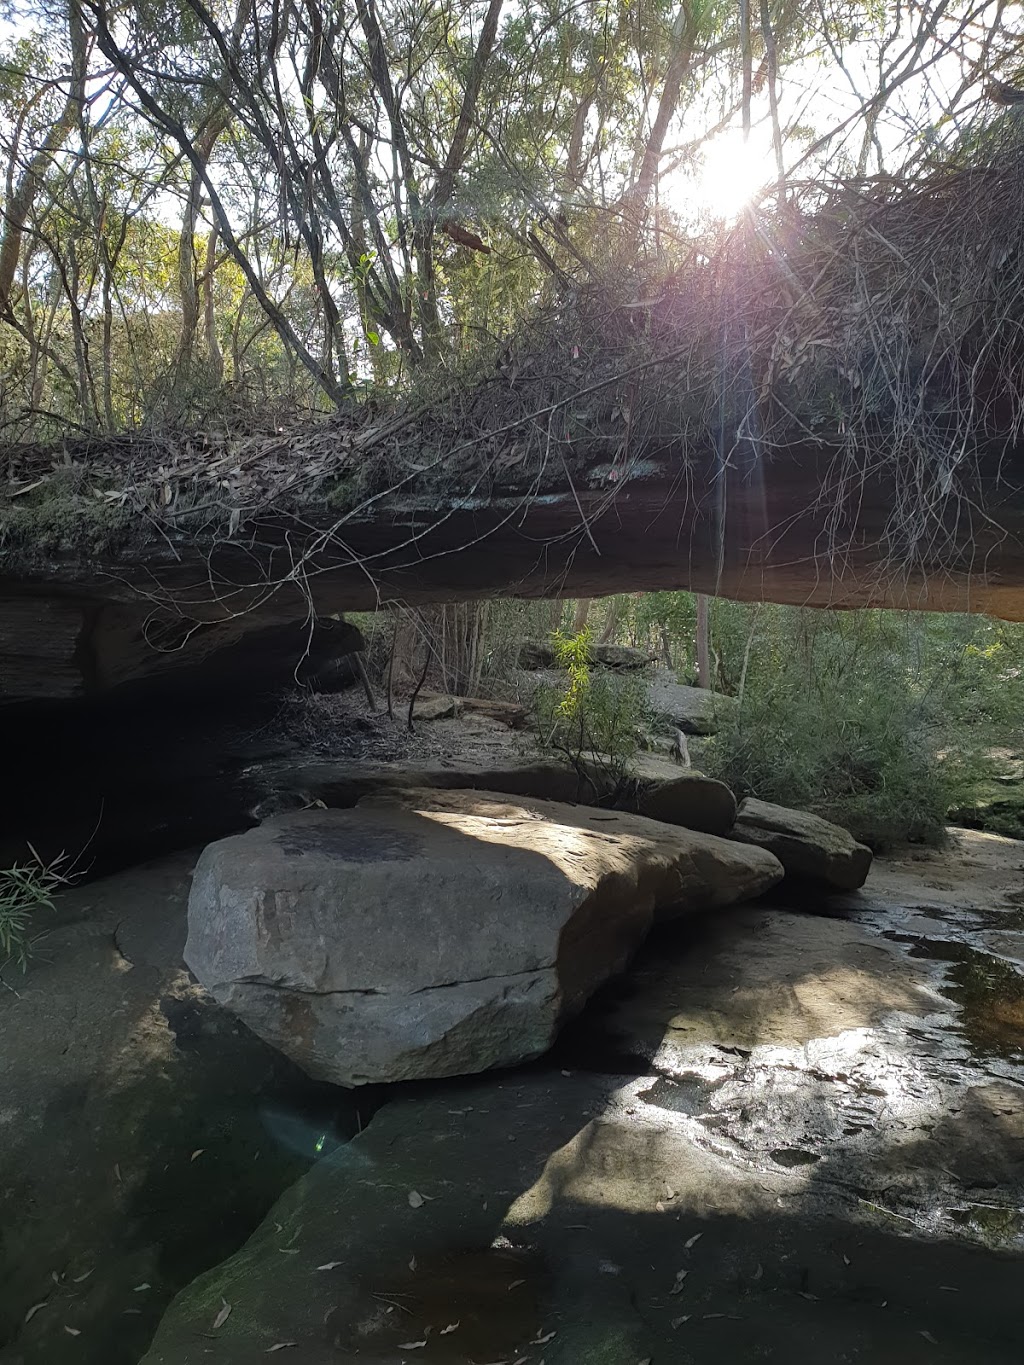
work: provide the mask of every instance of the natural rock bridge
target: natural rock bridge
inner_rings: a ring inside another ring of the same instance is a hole
[[[393,602],[419,604],[493,596],[592,596],[624,591],[684,588],[736,598],[837,607],[885,606],[983,612],[1024,620],[1024,390],[1020,352],[1024,272],[1024,157],[1012,149],[983,168],[953,172],[905,192],[841,195],[814,216],[738,228],[713,258],[696,256],[673,276],[575,285],[473,373],[418,381],[401,401],[367,400],[313,425],[238,435],[78,438],[55,450],[10,449],[7,490],[0,498],[0,698],[71,697],[194,666],[231,668],[228,649],[262,628]],[[267,648],[241,656],[243,678]]]
[[[856,489],[856,512],[838,532],[832,524],[844,494],[830,486],[835,452],[806,445],[761,458],[749,450],[720,466],[712,454],[698,464],[681,462],[671,451],[616,468],[606,461],[546,480],[538,490],[509,478],[486,488],[396,488],[348,514],[327,508],[257,515],[230,536],[179,530],[170,522],[102,553],[57,551],[0,581],[0,694],[7,699],[74,696],[202,664],[208,672],[232,661],[227,651],[249,636],[253,650],[234,656],[243,671],[258,657],[258,631],[318,614],[371,609],[390,602],[419,604],[495,596],[599,596],[616,592],[682,588],[739,599],[834,607],[883,606],[987,613],[1024,620],[1024,491],[1016,474],[1024,462],[994,447],[933,532],[935,544],[908,567],[893,562],[886,537],[897,489],[888,469]]]

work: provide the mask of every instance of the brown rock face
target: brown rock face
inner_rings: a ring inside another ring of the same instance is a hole
[[[207,542],[168,523],[162,536],[147,526],[106,558],[62,551],[27,569],[0,568],[0,697],[61,697],[102,690],[151,673],[185,670],[267,625],[306,621],[311,604],[318,614],[374,609],[387,602],[430,603],[498,596],[555,597],[685,588],[730,598],[833,607],[883,606],[948,611],[980,611],[1014,620],[1024,620],[1024,494],[1020,484],[1021,454],[1003,447],[980,450],[954,495],[935,492],[930,511],[944,523],[920,550],[894,548],[891,519],[900,495],[891,470],[865,475],[856,488],[834,487],[837,452],[824,445],[793,446],[762,456],[744,450],[722,470],[712,452],[684,452],[670,442],[619,471],[602,458],[581,457],[569,483],[552,475],[541,491],[496,476],[482,497],[463,469],[437,487],[402,485],[339,515],[314,506],[294,515],[270,511],[241,524],[236,536]]]

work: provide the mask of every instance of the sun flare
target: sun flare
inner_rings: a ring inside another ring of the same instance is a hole
[[[728,222],[736,219],[770,176],[769,158],[770,152],[753,141],[744,139],[742,133],[737,130],[725,133],[710,141],[703,152],[702,163],[696,177],[695,195],[699,211]]]

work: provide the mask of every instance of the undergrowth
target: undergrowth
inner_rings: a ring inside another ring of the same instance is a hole
[[[31,861],[0,870],[0,970],[12,963],[24,971],[31,955],[36,936],[33,931],[39,910],[53,910],[55,893],[68,881],[63,869],[64,859],[60,857],[47,864],[32,849],[33,857]]]
[[[706,750],[707,769],[730,784],[736,793],[812,810],[844,826],[878,851],[905,843],[942,843],[951,810],[970,804],[999,770],[998,745],[1020,743],[1023,638],[1014,627],[980,618],[913,615],[879,611],[844,613],[716,603],[720,674],[734,680],[740,704]]]
[[[615,785],[627,778],[645,732],[650,710],[646,677],[636,674],[618,675],[590,667],[589,657],[593,634],[586,628],[574,635],[557,630],[552,633],[556,665],[566,673],[563,685],[542,684],[533,698],[533,725],[540,747],[560,753],[574,766],[583,783],[590,781],[589,774],[597,769]]]

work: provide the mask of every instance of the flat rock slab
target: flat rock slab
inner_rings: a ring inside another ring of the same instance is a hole
[[[736,817],[736,799],[726,784],[652,753],[639,753],[630,770],[635,781],[624,788],[614,775],[612,759],[585,764],[582,774],[564,763],[511,753],[503,765],[463,758],[413,767],[397,765],[364,766],[332,762],[296,764],[287,760],[265,771],[270,794],[254,809],[260,819],[321,801],[331,807],[346,808],[382,790],[416,788],[461,788],[572,803],[618,802],[615,808],[706,833],[727,835]]]
[[[419,764],[354,764],[334,761],[304,762],[285,760],[275,765],[266,765],[264,780],[267,791],[264,804],[269,813],[280,814],[283,802],[295,808],[318,801],[335,808],[353,807],[362,799],[384,790],[418,788],[469,789],[573,803],[582,800],[591,789],[575,770],[563,762],[505,753],[496,762],[494,756],[431,761]],[[598,793],[603,796],[607,787],[601,786]]]
[[[730,838],[767,849],[776,856],[785,868],[787,877],[846,891],[857,890],[863,886],[870,870],[873,856],[870,849],[856,841],[848,831],[815,815],[747,797],[740,806]]]
[[[722,723],[735,711],[736,703],[732,697],[705,689],[691,687],[674,682],[669,674],[656,674],[649,683],[649,696],[651,707],[657,719],[664,725],[680,729],[686,734],[704,736],[716,734]]]
[[[555,1365],[678,1365],[766,1359],[926,1365],[1010,1365],[1019,1361],[1021,1256],[1005,1246],[990,1252],[950,1214],[971,1180],[1007,1216],[1024,1195],[1024,1110],[1018,1085],[992,1083],[929,1023],[943,1007],[929,964],[906,959],[898,947],[849,923],[756,908],[709,926],[698,942],[650,942],[632,996],[611,1021],[623,1049],[647,1039],[654,1026],[675,1039],[642,1076],[587,1074],[562,1052],[549,1069],[446,1086],[387,1104],[361,1137],[302,1177],[240,1252],[180,1295],[166,1316],[142,1365],[251,1365],[274,1350],[301,1365],[503,1362]],[[600,1033],[600,1016],[579,1022],[579,1034]],[[591,1053],[594,1066],[608,1071],[611,1057]]]
[[[597,988],[624,967],[655,921],[755,897],[781,879],[782,867],[769,852],[630,815],[476,792],[424,790],[381,794],[350,811],[305,811],[274,817],[258,828],[209,846],[198,861],[190,901],[186,962],[210,993],[313,1076],[347,1085],[473,1073],[538,1056],[550,1047],[562,1022],[579,1011]]]

